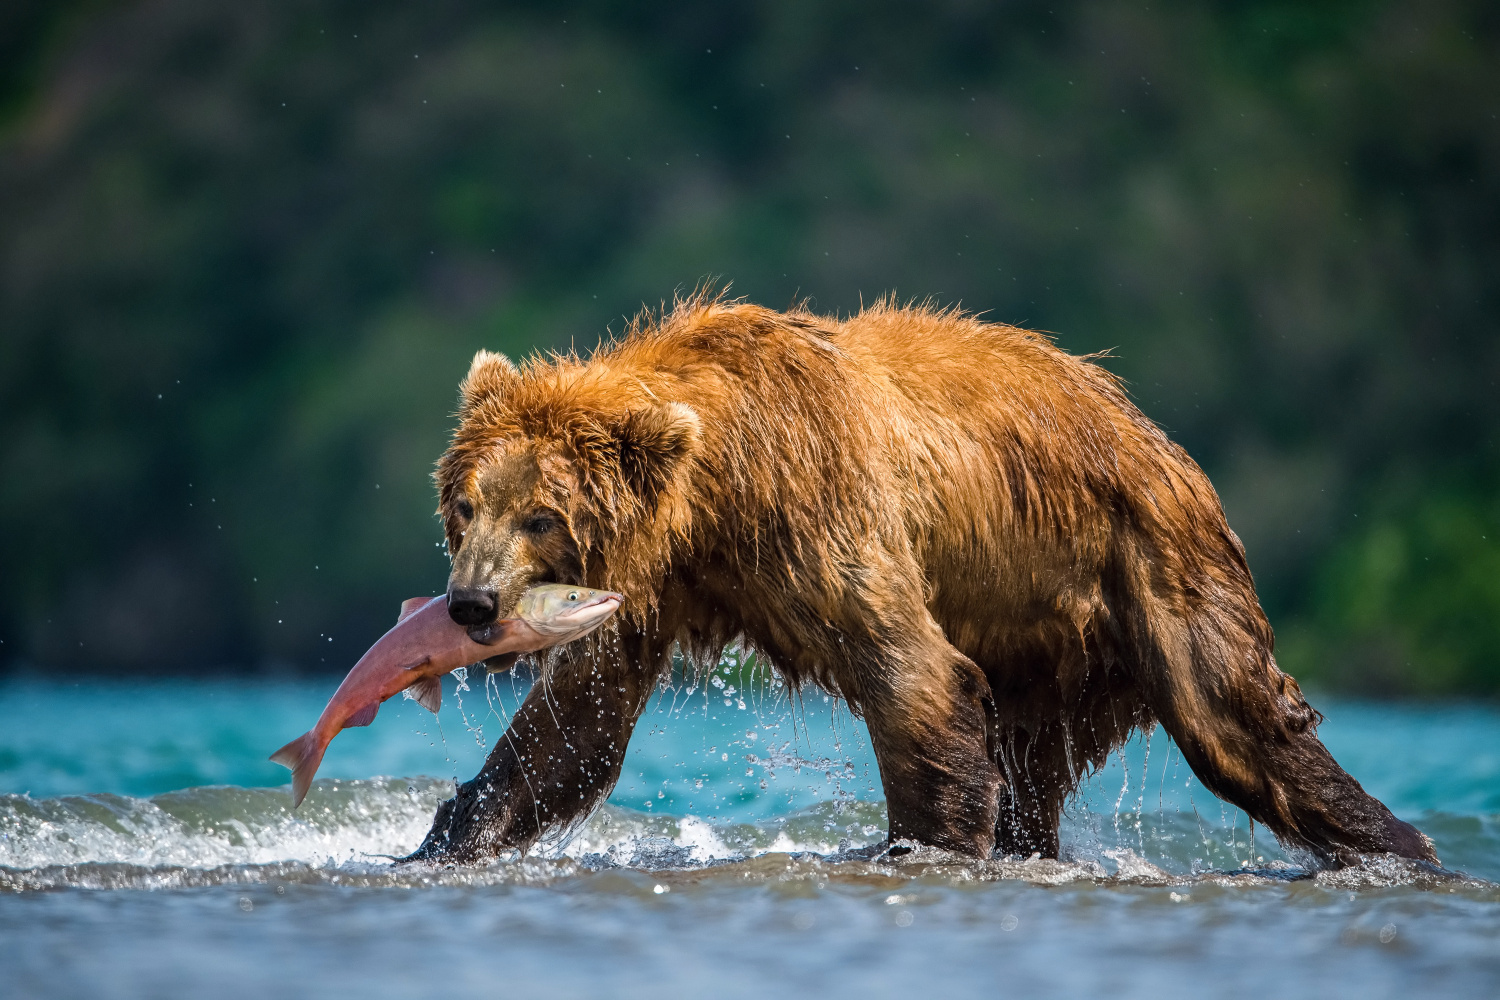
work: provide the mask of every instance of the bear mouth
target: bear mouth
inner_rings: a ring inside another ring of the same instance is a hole
[[[466,630],[467,634],[472,641],[481,645],[494,645],[500,642],[506,631],[506,619],[498,619],[484,625],[470,627]]]
[[[498,644],[507,634],[507,622],[511,620],[506,613],[497,613],[496,617],[488,622],[466,628],[466,632],[471,641],[481,645],[490,646]],[[533,574],[515,593],[517,598],[527,589],[540,585],[563,582],[555,579],[549,567],[547,571]],[[507,590],[503,585],[497,585],[497,590]],[[515,602],[514,598],[508,607],[514,607]]]

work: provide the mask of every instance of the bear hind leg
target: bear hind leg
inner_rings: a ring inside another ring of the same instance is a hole
[[[1325,864],[1354,864],[1362,853],[1388,853],[1437,863],[1431,840],[1364,791],[1359,782],[1341,768],[1315,734],[1318,715],[1306,702],[1296,681],[1277,667],[1269,652],[1251,643],[1226,642],[1208,627],[1184,628],[1175,647],[1167,646],[1150,706],[1197,776],[1210,791],[1244,810],[1251,818],[1267,826],[1284,844],[1309,850]]]
[[[1060,850],[1059,829],[1063,805],[1073,781],[1069,773],[1065,743],[1053,726],[1046,726],[1038,734],[1014,727],[1002,732],[997,747],[997,761],[1004,784],[1000,788],[996,827],[996,853],[1006,856],[1057,858]]]
[[[1152,722],[1138,694],[1119,673],[1107,673],[1093,688],[1077,691],[1077,699],[1068,710],[1061,709],[1061,691],[1055,704],[1049,701],[1047,711],[1027,713],[1024,721],[1003,725],[995,745],[995,758],[1004,782],[1000,792],[996,831],[996,852],[1006,856],[1057,858],[1060,850],[1059,827],[1065,804],[1086,775],[1102,766],[1110,753],[1126,741],[1135,730]]]

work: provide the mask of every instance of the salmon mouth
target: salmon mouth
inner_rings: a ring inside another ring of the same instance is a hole
[[[601,592],[543,621],[523,620],[536,634],[552,639],[551,645],[561,644],[586,635],[611,617],[624,601],[623,595],[612,592]]]
[[[613,592],[602,592],[568,609],[546,624],[552,628],[573,629],[589,629],[613,615],[623,603],[624,595]],[[532,623],[534,627],[541,627],[536,623]]]

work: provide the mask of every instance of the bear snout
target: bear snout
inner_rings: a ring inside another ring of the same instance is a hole
[[[449,590],[447,596],[447,606],[450,617],[456,623],[467,628],[488,624],[496,619],[498,604],[495,591],[489,588],[471,587],[454,587]]]

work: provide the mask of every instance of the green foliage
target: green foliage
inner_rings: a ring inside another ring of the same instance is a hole
[[[1444,508],[1402,483],[1498,481],[1500,260],[1500,20],[1478,0],[1326,3],[930,3],[520,4],[184,0],[103,4],[17,7],[0,162],[0,659],[141,669],[351,661],[408,595],[438,592],[446,572],[427,474],[443,445],[457,382],[473,349],[588,348],[624,315],[713,274],[772,307],[809,295],[821,310],[848,310],[886,290],[984,309],[993,318],[1051,330],[1073,351],[1112,347],[1138,401],[1206,466],[1245,545],[1269,611],[1315,675],[1352,689],[1500,691],[1475,629],[1424,598],[1366,596],[1359,561],[1376,536],[1352,512],[1376,511],[1412,547],[1443,510],[1490,511],[1494,491],[1451,488]],[[1354,609],[1369,606],[1393,623],[1382,640],[1402,683],[1336,667],[1339,650],[1371,633]],[[1434,594],[1425,563],[1403,562],[1388,595]],[[1459,546],[1451,582],[1468,579],[1482,549]]]
[[[1321,568],[1310,603],[1308,619],[1290,632],[1288,666],[1309,681],[1342,688],[1394,694],[1491,694],[1500,689],[1500,517],[1500,491],[1436,491],[1352,531]]]

